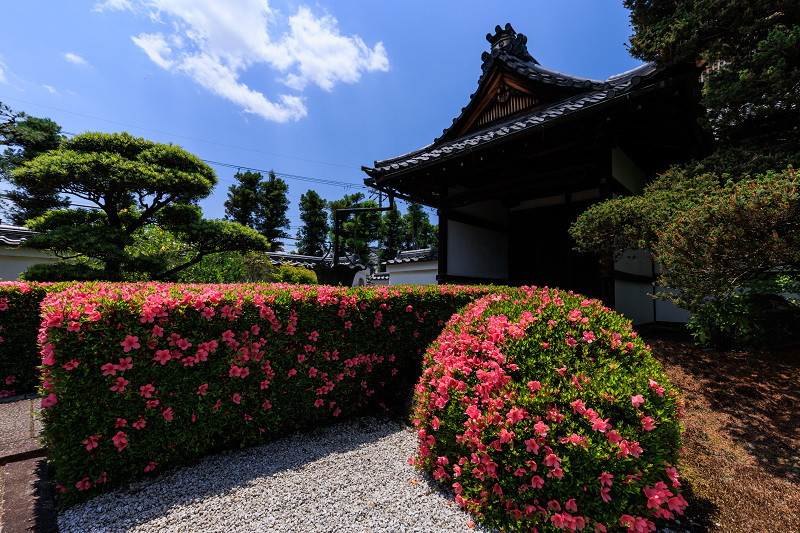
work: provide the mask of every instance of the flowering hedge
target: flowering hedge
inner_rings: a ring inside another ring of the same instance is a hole
[[[40,304],[50,290],[62,290],[67,284],[15,282],[0,282],[0,398],[21,394],[34,392],[39,382],[39,367],[41,360],[37,344],[37,333],[41,320],[39,316]]]
[[[38,339],[42,345],[44,438],[66,506],[131,481],[147,473],[185,464],[218,449],[259,443],[299,429],[308,428],[397,403],[419,377],[423,350],[440,332],[445,321],[458,309],[489,289],[443,286],[361,289],[334,288],[329,286],[110,284],[77,284],[62,292],[49,295],[42,304],[43,320]]]
[[[682,402],[667,380],[660,366],[627,321],[595,301],[556,290],[524,288],[517,293],[487,295],[471,304],[461,313],[453,316],[436,342],[426,351],[424,372],[416,388],[415,422],[420,438],[419,454],[411,460],[454,491],[459,504],[488,524],[502,528],[541,531],[575,530],[648,532],[655,530],[651,517],[672,518],[686,507],[676,469]]]

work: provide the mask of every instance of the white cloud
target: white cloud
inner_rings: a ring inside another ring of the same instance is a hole
[[[9,83],[6,77],[5,76],[5,69],[7,68],[5,64],[0,61],[0,83],[4,83],[8,84]]]
[[[168,59],[167,56],[171,55],[172,51],[162,34],[146,34],[142,33],[137,37],[131,37],[134,43],[145,52],[152,61],[162,68],[169,70],[173,66],[174,62]]]
[[[88,66],[89,64],[84,58],[78,55],[71,52],[63,54],[64,58],[69,62],[77,65]]]
[[[53,87],[48,85],[43,85],[41,86],[52,94],[57,94],[57,90]]]
[[[279,80],[298,93],[312,84],[331,92],[337,83],[354,83],[359,81],[363,72],[388,71],[389,64],[385,49],[380,42],[370,49],[358,35],[348,36],[340,34],[337,20],[329,14],[316,15],[310,7],[300,6],[294,15],[286,17],[269,6],[268,0],[240,0],[236,2],[220,0],[108,0],[96,5],[97,10],[128,10],[151,19],[155,23],[171,28],[171,32],[162,31],[131,36],[132,41],[157,65],[172,72],[182,72],[210,91],[243,107],[247,111],[275,121],[297,120],[307,114],[304,99],[297,95],[278,94],[269,97],[257,88],[248,86],[240,81],[240,76],[250,69],[267,66],[276,71]]]

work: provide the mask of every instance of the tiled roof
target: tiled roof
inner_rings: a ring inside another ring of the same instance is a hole
[[[420,262],[429,262],[438,260],[438,248],[434,247],[432,248],[403,251],[398,253],[395,259],[392,259],[385,262],[386,265]]]
[[[294,254],[283,252],[267,252],[272,265],[282,265],[297,266],[311,269],[321,265],[332,265],[332,257],[323,257]],[[351,263],[350,258],[346,257],[340,257],[339,262],[340,265],[348,266],[353,269],[360,270],[366,269],[366,265],[359,262]]]
[[[453,126],[444,130],[443,135],[427,146],[404,155],[375,162],[374,168],[361,167],[370,177],[375,177],[424,165],[429,162],[443,159],[479,146],[558,119],[613,99],[639,86],[642,82],[662,71],[663,67],[654,63],[648,63],[626,72],[612,76],[605,80],[598,80],[571,75],[543,67],[527,52],[524,35],[515,33],[509,24],[504,32],[498,25],[496,36],[486,35],[494,50],[483,54],[482,74],[478,81],[479,88],[483,85],[495,64],[500,64],[535,83],[577,89],[579,93],[550,105],[513,115],[506,119],[493,123],[482,129],[454,139],[446,140]],[[462,110],[461,115],[453,120],[454,126],[460,123],[471,111],[479,91],[470,96],[470,102]],[[509,35],[514,39],[509,43],[497,46],[497,38],[503,34]]]
[[[0,224],[0,244],[12,246],[17,246],[19,245],[28,238],[33,235],[32,231],[24,227],[20,227],[8,225]]]
[[[432,160],[442,159],[503,137],[515,134],[526,129],[544,124],[612,99],[638,85],[642,80],[652,76],[661,69],[651,62],[631,71],[614,77],[614,82],[601,89],[588,91],[551,105],[534,110],[491,125],[486,128],[448,142],[439,143],[438,140],[431,144],[414,152],[382,161],[376,161],[374,169],[363,168],[371,177],[421,165]]]

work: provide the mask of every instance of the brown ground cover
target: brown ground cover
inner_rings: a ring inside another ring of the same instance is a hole
[[[800,344],[753,352],[717,352],[704,350],[686,343],[657,340],[649,340],[653,353],[662,364],[671,381],[681,392],[686,403],[683,442],[679,470],[689,505],[686,517],[681,517],[681,528],[686,531],[730,533],[800,533]]]

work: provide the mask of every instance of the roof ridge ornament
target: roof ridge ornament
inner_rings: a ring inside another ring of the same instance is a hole
[[[501,51],[527,62],[532,62],[537,65],[539,64],[529,53],[526,46],[527,38],[524,34],[517,34],[508,22],[503,30],[498,24],[495,29],[495,34],[488,33],[485,38],[491,45],[491,55],[485,52],[482,59],[485,61],[490,57],[498,55]]]

